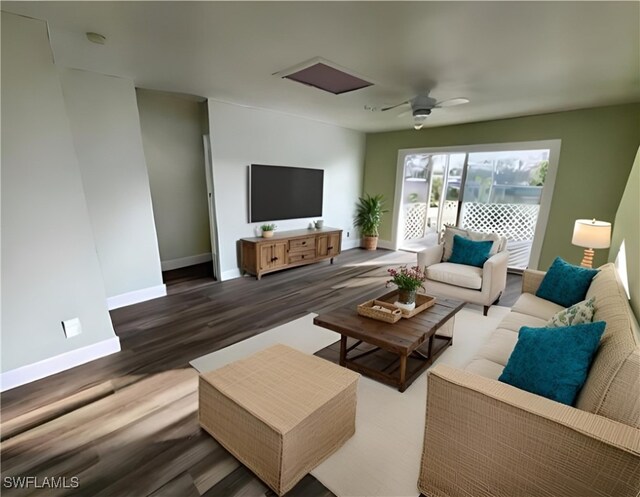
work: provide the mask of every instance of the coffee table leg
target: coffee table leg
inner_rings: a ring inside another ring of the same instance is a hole
[[[341,335],[340,348],[340,353],[339,364],[344,367],[346,363],[346,358],[347,340],[347,336],[345,335]]]
[[[406,379],[407,359],[407,355],[400,355],[399,379],[399,391],[404,392],[406,388]]]

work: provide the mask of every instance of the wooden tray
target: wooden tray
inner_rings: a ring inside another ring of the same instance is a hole
[[[389,303],[377,300],[371,300],[358,305],[357,310],[358,314],[366,317],[393,324],[398,321],[403,317],[400,309]],[[378,309],[374,309],[374,306],[379,306],[388,310],[391,312],[386,312]]]
[[[422,294],[416,294],[416,307],[411,311],[407,311],[401,308],[402,318],[410,318],[431,307],[436,303],[436,297],[426,295]],[[395,291],[385,295],[381,299],[381,301],[392,304],[397,300],[399,292]]]

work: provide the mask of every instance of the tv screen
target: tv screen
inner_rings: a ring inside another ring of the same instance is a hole
[[[249,170],[250,203],[249,208],[249,222],[256,222],[315,217],[322,217],[323,191],[324,170],[293,167],[259,165],[253,164]]]

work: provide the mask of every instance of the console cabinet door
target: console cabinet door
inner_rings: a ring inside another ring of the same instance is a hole
[[[318,257],[324,257],[328,256],[329,235],[318,235],[316,242],[316,253]]]
[[[286,257],[287,241],[283,242],[279,242],[267,244],[260,244],[259,250],[260,270],[270,269],[283,266],[287,264]]]
[[[333,257],[340,254],[341,248],[341,233],[332,233],[327,236],[328,238],[327,255]]]

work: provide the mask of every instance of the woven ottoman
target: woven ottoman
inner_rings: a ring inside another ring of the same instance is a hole
[[[199,424],[231,453],[279,495],[286,493],[300,480],[348,440],[355,432],[356,392],[359,375],[325,360],[279,344],[199,377]]]

